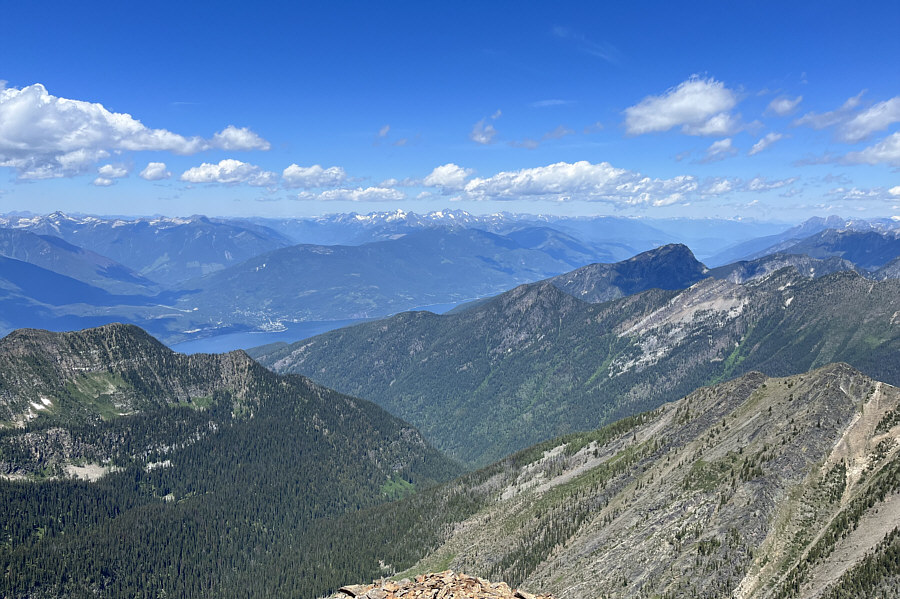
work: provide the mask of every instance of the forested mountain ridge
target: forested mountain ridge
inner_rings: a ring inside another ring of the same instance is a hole
[[[345,392],[370,399],[417,425],[436,446],[469,463],[484,464],[543,439],[604,424],[677,398],[703,385],[757,369],[773,375],[789,375],[841,359],[881,380],[900,384],[900,336],[897,314],[900,309],[900,281],[874,282],[848,271],[813,279],[785,269],[742,285],[708,278],[680,291],[651,290],[604,303],[586,304],[545,282],[520,287],[468,310],[443,316],[415,312],[327,333],[260,356],[259,361],[277,371],[301,373]]]
[[[615,299],[650,289],[683,289],[701,280],[707,275],[708,269],[696,259],[690,249],[682,244],[669,244],[637,255],[629,259],[612,264],[600,263],[591,264],[547,280],[554,286],[577,298],[590,303],[595,303]]]
[[[5,596],[133,596],[165,593],[183,596],[310,596],[332,588],[339,577],[377,574],[377,566],[346,571],[338,564],[325,568],[304,553],[314,522],[379,503],[460,473],[460,468],[429,446],[418,431],[369,402],[336,393],[302,377],[274,375],[242,353],[185,356],[172,352],[134,326],[111,325],[74,333],[19,331],[0,341],[0,388],[5,424],[0,430],[0,527],[1,594]],[[287,563],[299,563],[296,578],[284,579]]]
[[[542,443],[452,482],[407,499],[343,517],[335,543],[345,542],[351,530],[365,530],[380,549],[373,554],[400,567],[397,578],[449,568],[569,599],[655,597],[669,599],[692,597],[715,599],[842,599],[852,597],[894,597],[900,589],[895,569],[900,551],[900,389],[868,378],[846,364],[833,364],[788,378],[770,378],[756,372],[694,392],[677,401],[600,429]],[[416,542],[403,542],[408,532]]]

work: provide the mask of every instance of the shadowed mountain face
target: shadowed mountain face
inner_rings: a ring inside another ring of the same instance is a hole
[[[610,264],[592,264],[568,273],[551,278],[548,282],[570,295],[589,303],[595,303],[615,299],[650,289],[664,289],[668,290],[683,289],[703,279],[707,274],[707,269],[694,256],[688,247],[680,244],[672,244],[648,251],[621,262]]]
[[[368,402],[341,395],[301,377],[275,376],[242,353],[185,356],[172,352],[135,326],[111,325],[70,334],[22,329],[0,340],[0,475],[32,482],[26,484],[0,480],[0,526],[7,541],[0,550],[0,566],[13,574],[0,581],[3,594],[81,595],[101,585],[107,593],[125,596],[149,591],[186,596],[200,585],[219,596],[235,588],[260,590],[248,581],[283,570],[285,562],[301,562],[304,537],[313,521],[378,503],[458,473],[458,468],[425,443],[418,431]],[[274,583],[279,593],[312,596],[327,589],[341,568],[317,580],[312,563],[297,571],[297,580]],[[182,566],[179,575],[157,577],[173,560]],[[90,485],[66,480],[67,475],[97,480]]]
[[[700,389],[675,402],[597,430],[548,441],[416,497],[344,518],[343,531],[364,530],[372,543],[398,541],[391,562],[405,568],[400,577],[448,568],[490,578],[501,578],[529,590],[572,599],[654,597],[688,597],[753,599],[895,597],[898,590],[896,560],[900,545],[900,390],[865,376],[845,364],[835,364],[788,378],[769,378],[755,371],[727,383]],[[331,540],[339,547],[352,538],[340,536]],[[404,543],[409,533],[420,542]]]
[[[564,433],[594,427],[676,398],[705,383],[729,378],[755,368],[776,376],[800,372],[841,359],[882,380],[900,384],[900,341],[895,317],[900,309],[900,281],[873,282],[846,271],[811,280],[788,269],[744,285],[709,278],[681,291],[651,290],[597,305],[581,302],[547,282],[517,288],[481,305],[455,314],[409,313],[332,332],[275,351],[258,359],[278,372],[298,372],[343,391],[372,400],[416,424],[436,446],[469,463],[484,464],[532,443]]]
[[[13,259],[29,263],[64,276],[70,277],[113,294],[137,294],[154,295],[160,291],[157,284],[139,275],[130,269],[105,257],[72,245],[58,237],[47,235],[37,235],[28,231],[0,228],[0,255]],[[0,277],[4,271],[0,270]]]
[[[838,257],[848,261],[865,270],[876,270],[900,256],[900,236],[895,232],[858,231],[848,230],[827,230],[806,238],[789,246],[785,251],[794,254],[804,254],[813,258],[824,259],[830,257]]]

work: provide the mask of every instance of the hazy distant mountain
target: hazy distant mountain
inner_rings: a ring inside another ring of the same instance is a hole
[[[583,303],[547,282],[523,286],[463,312],[441,316],[427,313],[409,313],[328,333],[259,357],[262,362],[280,372],[299,372],[338,389],[372,400],[418,425],[432,442],[453,456],[480,465],[530,444],[559,434],[600,425],[636,411],[653,408],[710,382],[725,379],[756,368],[773,375],[797,373],[836,360],[845,360],[869,374],[893,384],[900,383],[900,337],[894,324],[900,305],[900,281],[871,282],[850,271],[811,279],[787,268],[745,286],[709,278],[681,291],[651,290],[600,304]]]
[[[25,230],[0,228],[0,255],[26,262],[99,288],[114,294],[157,294],[160,286],[128,268],[105,257],[73,245],[57,237],[50,235],[38,235]]]
[[[201,216],[186,218],[146,218],[134,220],[74,217],[58,212],[46,216],[26,217],[4,217],[0,223],[8,227],[59,237],[72,244],[92,251],[125,265],[157,283],[172,287],[185,280],[222,269],[262,253],[292,244],[289,240],[272,230],[258,225],[213,219]]]
[[[337,560],[326,567],[305,550],[318,538],[315,528],[338,514],[371,506],[459,473],[459,468],[430,447],[416,430],[371,403],[337,393],[299,377],[278,377],[240,353],[185,356],[173,353],[137,327],[112,325],[70,334],[21,329],[0,340],[0,524],[5,538],[0,550],[0,593],[4,596],[90,596],[102,587],[101,596],[194,596],[201,587],[203,596],[313,597],[338,586],[343,576],[376,576],[377,563],[367,568],[346,568]]]
[[[876,270],[900,256],[900,231],[868,231],[828,229],[805,238],[787,246],[784,251],[793,254],[804,254],[814,258],[822,259],[830,257],[838,257],[853,263],[859,268],[869,270]]]
[[[753,372],[729,382],[698,390],[677,401],[595,431],[579,433],[534,446],[486,468],[406,500],[343,517],[342,535],[331,539],[333,547],[349,547],[361,530],[368,542],[395,547],[392,563],[400,569],[398,578],[447,569],[505,581],[534,592],[575,599],[657,597],[675,598],[812,599],[886,598],[898,596],[897,557],[900,553],[898,520],[900,473],[900,390],[867,377],[845,364],[833,364],[781,380]]]
[[[548,232],[537,232],[539,244],[528,231],[520,234],[521,244],[513,238],[474,229],[437,228],[414,232],[395,240],[369,243],[359,246],[329,246],[299,245],[270,252],[224,270],[190,282],[186,287],[195,287],[199,292],[184,297],[179,304],[183,311],[198,307],[198,314],[216,321],[237,322],[257,326],[276,321],[319,320],[382,316],[417,307],[456,302],[501,292],[518,284],[546,278],[595,259],[590,250],[559,234]]]
[[[475,228],[499,234],[509,234],[518,229],[538,227],[555,229],[593,247],[605,247],[610,254],[606,261],[621,260],[642,251],[673,242],[684,243],[703,256],[714,253],[735,242],[771,234],[784,228],[778,224],[722,219],[646,219],[627,217],[597,216],[571,217],[565,216],[518,214],[503,212],[477,216],[462,210],[444,210],[421,214],[398,210],[391,212],[374,212],[367,214],[337,214],[318,217],[283,219],[254,218],[248,221],[274,229],[298,243],[355,245],[378,240],[394,239],[401,235],[427,228]]]
[[[816,217],[811,218],[796,226],[777,234],[762,236],[735,244],[704,260],[706,264],[715,267],[740,261],[751,260],[767,254],[778,253],[792,253],[785,250],[801,239],[805,238],[830,228],[845,228],[849,222],[834,214],[826,218]]]
[[[792,268],[802,275],[813,277],[819,277],[842,271],[858,271],[857,267],[851,262],[837,257],[818,259],[801,254],[790,254],[776,253],[752,260],[737,262],[708,270],[708,275],[719,279],[723,279],[736,283],[743,283],[767,276],[783,268]],[[862,272],[860,274],[866,275],[868,273]]]

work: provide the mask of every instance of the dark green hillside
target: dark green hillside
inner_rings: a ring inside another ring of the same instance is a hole
[[[7,596],[283,596],[314,596],[331,588],[335,576],[368,576],[368,569],[333,570],[327,579],[317,578],[314,565],[301,566],[313,525],[342,513],[375,505],[412,489],[424,488],[459,472],[458,468],[427,445],[417,431],[368,402],[341,395],[296,376],[282,377],[271,374],[243,354],[182,356],[171,352],[135,327],[116,325],[78,333],[19,332],[0,341],[2,375],[0,401],[22,428],[8,427],[0,432],[0,471],[8,480],[0,482],[0,526],[2,533],[0,594]],[[17,399],[34,382],[37,406]],[[91,484],[70,479],[74,476],[100,478]],[[298,564],[290,573],[282,568],[285,563]]]
[[[900,336],[896,325],[900,308],[900,282],[874,282],[846,271],[811,280],[787,269],[745,285],[707,279],[683,291],[652,290],[598,305],[581,302],[546,283],[521,287],[461,313],[442,315],[411,313],[328,333],[260,357],[260,361],[278,372],[298,372],[345,392],[369,399],[417,425],[436,446],[469,463],[484,464],[536,442],[573,431],[589,429],[672,400],[710,382],[725,380],[757,368],[773,376],[797,373],[842,359],[874,377],[900,384]]]

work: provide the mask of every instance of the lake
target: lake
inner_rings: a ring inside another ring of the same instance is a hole
[[[239,349],[246,349],[277,342],[291,343],[336,329],[367,321],[373,319],[347,319],[349,320],[316,321],[288,323],[285,330],[272,332],[266,331],[238,332],[180,342],[169,347],[175,351],[186,354],[203,353],[223,353]],[[460,302],[428,305],[414,308],[408,311],[428,311],[440,314],[448,311],[461,304],[473,300],[466,300]]]

